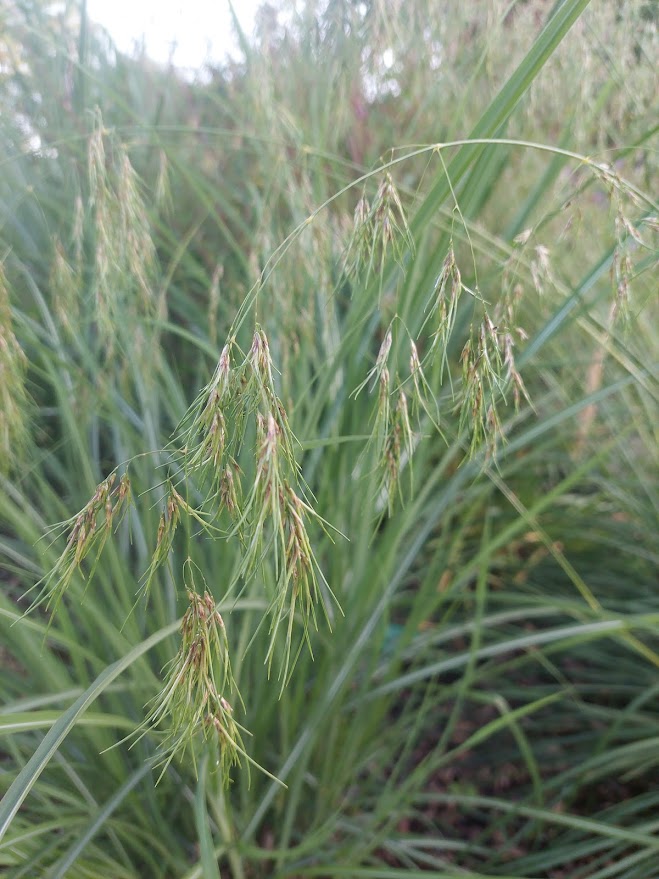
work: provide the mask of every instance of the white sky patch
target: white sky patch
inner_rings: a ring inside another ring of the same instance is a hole
[[[229,54],[235,57],[238,53],[229,6],[227,0],[146,0],[87,0],[87,11],[89,18],[106,29],[119,51],[130,54],[144,46],[145,54],[154,61],[165,64],[171,62],[182,69],[197,70],[206,62],[221,62]],[[243,29],[248,37],[252,36],[255,14],[261,0],[234,0],[234,9]]]

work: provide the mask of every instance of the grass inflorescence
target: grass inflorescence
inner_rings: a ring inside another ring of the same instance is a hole
[[[210,593],[205,588],[202,596],[196,589],[193,565],[189,559],[184,566],[188,607],[182,619],[180,630],[181,642],[177,653],[166,668],[166,677],[164,689],[155,700],[144,723],[145,730],[156,730],[165,719],[166,731],[159,746],[157,761],[162,765],[161,775],[175,756],[184,759],[189,749],[196,772],[196,752],[199,739],[211,744],[217,754],[216,761],[224,785],[229,784],[231,767],[241,764],[241,757],[246,757],[242,735],[243,729],[234,719],[234,708],[228,699],[243,705],[232,674],[225,624]]]

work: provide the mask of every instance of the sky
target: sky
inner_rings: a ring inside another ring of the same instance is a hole
[[[158,62],[167,63],[171,58],[176,66],[192,70],[198,68],[207,60],[220,61],[229,53],[237,55],[228,0],[133,0],[87,0],[87,11],[90,18],[105,27],[120,51],[129,53],[144,41],[147,56]],[[249,36],[252,32],[255,12],[261,0],[233,0],[234,9],[242,27]]]

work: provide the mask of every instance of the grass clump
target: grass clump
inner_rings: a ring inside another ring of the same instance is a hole
[[[509,4],[493,0],[438,5],[430,0],[417,6],[330,4],[262,14],[255,41],[243,40],[244,58],[194,83],[114,51],[83,14],[52,15],[48,5],[22,2],[8,19],[0,75],[12,87],[0,117],[10,173],[0,175],[3,284],[0,293],[0,516],[3,736],[0,868],[8,875],[154,877],[441,876],[647,879],[658,856],[654,832],[658,642],[656,603],[656,375],[657,168],[650,117],[655,31],[643,4]]]

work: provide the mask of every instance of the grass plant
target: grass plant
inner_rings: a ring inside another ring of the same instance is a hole
[[[0,868],[7,877],[202,879],[264,877],[510,877],[516,879],[648,879],[657,871],[658,617],[657,606],[657,164],[653,66],[658,24],[652,4],[475,0],[465,4],[307,3],[278,17],[263,9],[254,41],[243,36],[244,59],[195,82],[120,55],[74,3],[56,16],[45,3],[23,0],[4,15],[0,73],[5,85],[0,213],[0,521],[2,653]]]

